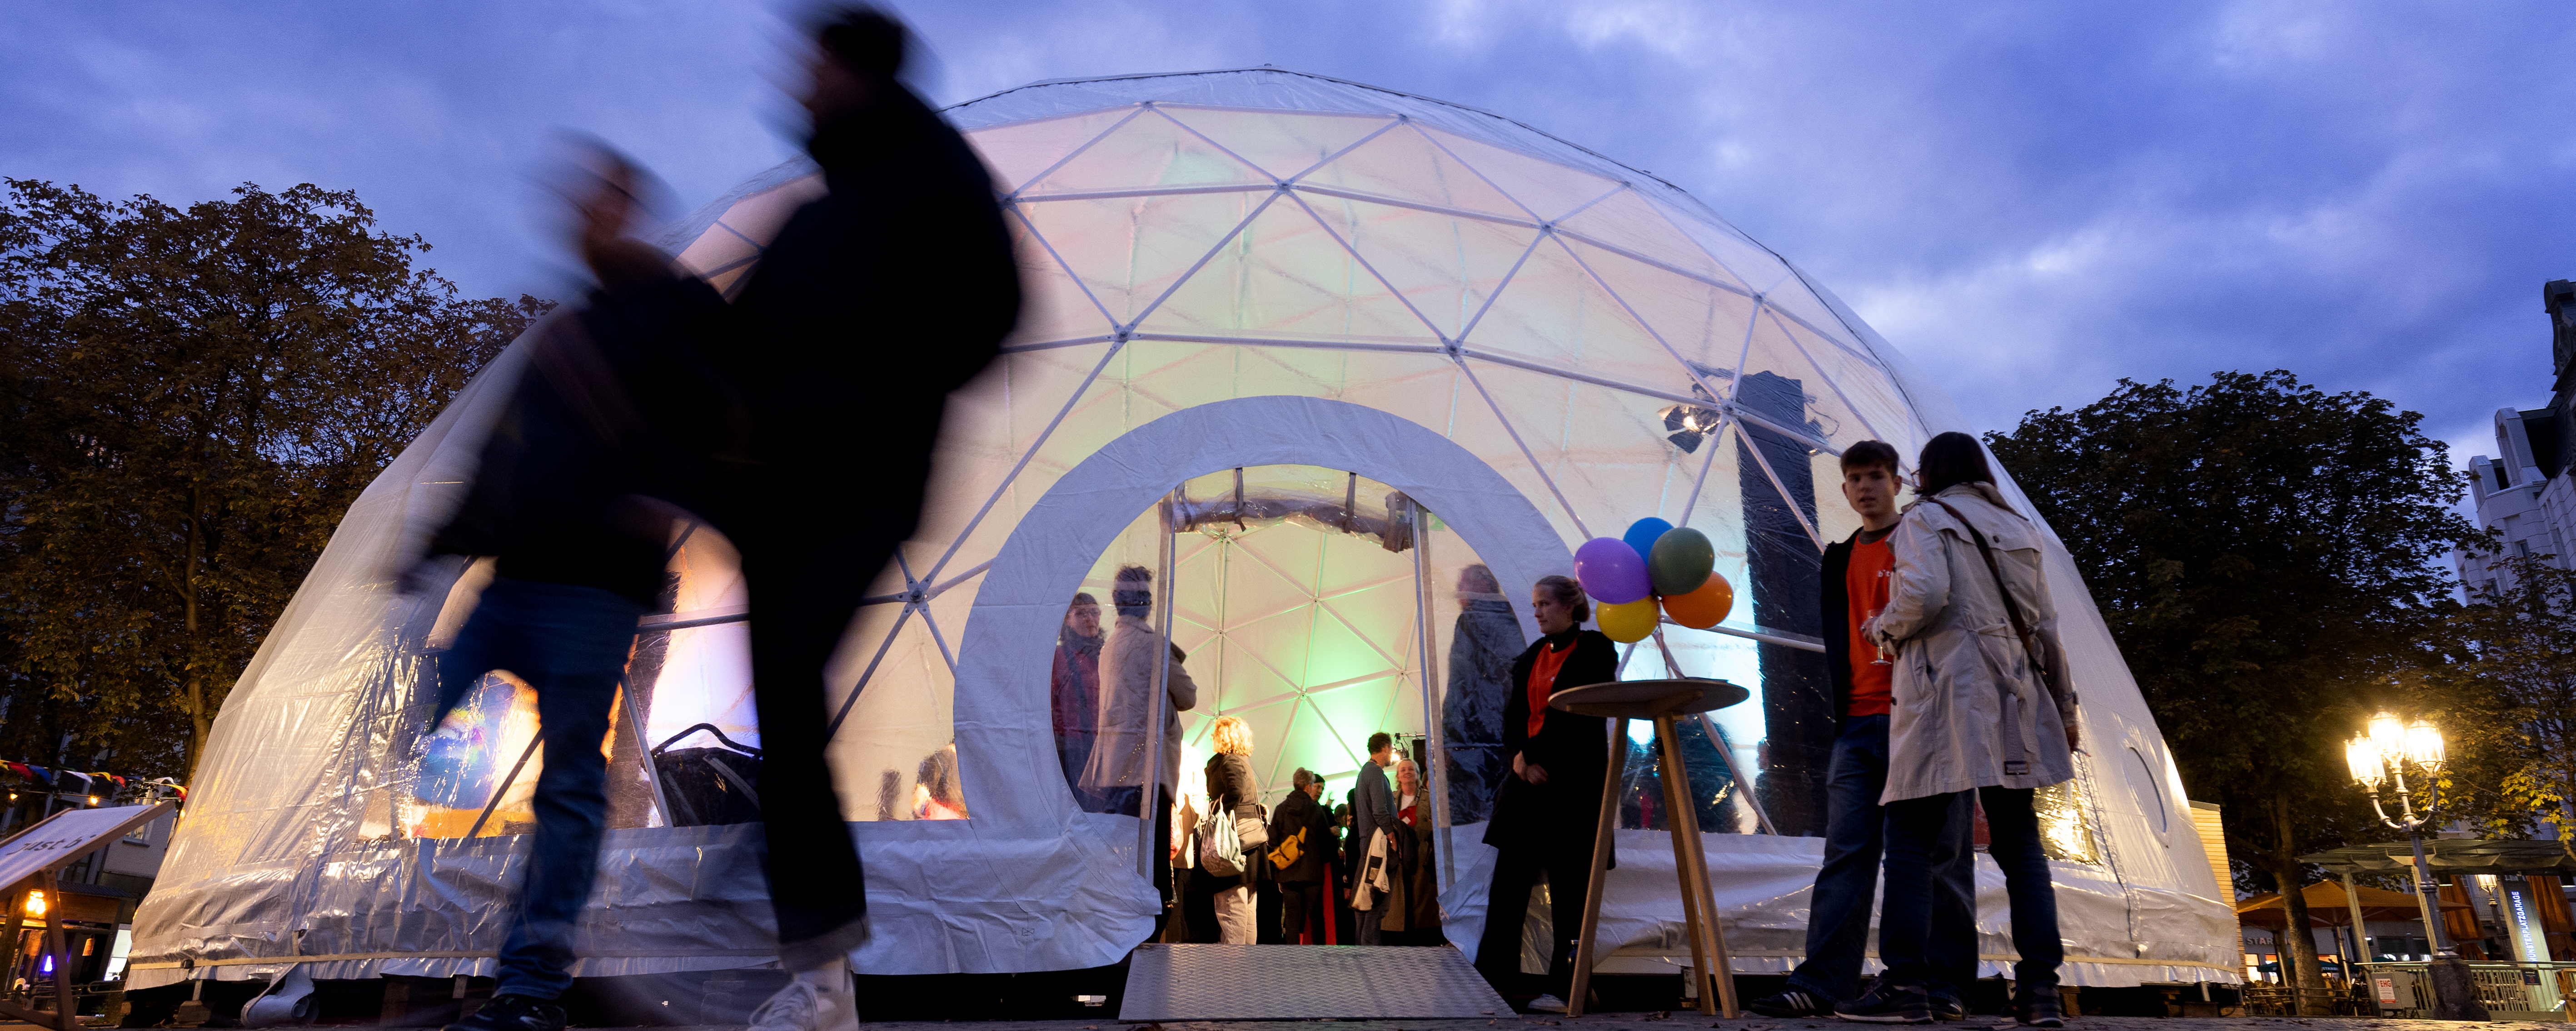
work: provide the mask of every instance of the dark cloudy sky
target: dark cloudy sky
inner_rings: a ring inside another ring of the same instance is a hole
[[[2331,389],[2369,389],[2419,412],[2456,453],[2492,452],[2491,410],[2544,403],[2550,374],[2540,283],[2575,275],[2576,17],[2549,3],[1613,3],[1530,0],[1083,1],[911,0],[902,6],[936,51],[935,99],[948,103],[1039,79],[1274,63],[1497,110],[1674,181],[1818,276],[1951,389],[1973,421],[2000,428],[2028,408],[2089,402],[2122,378],[2199,380],[2214,370],[2284,367]],[[564,291],[532,183],[557,129],[595,133],[646,159],[689,208],[792,152],[776,82],[787,74],[788,6],[765,2],[137,3],[0,0],[0,173],[179,201],[213,197],[238,182],[355,188],[390,228],[434,242],[431,264],[475,293]]]

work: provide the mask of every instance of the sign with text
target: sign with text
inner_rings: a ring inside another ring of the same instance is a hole
[[[59,868],[172,809],[170,802],[151,805],[77,809],[60,812],[0,844],[0,891],[24,879]]]
[[[2377,1001],[2382,1004],[2393,1005],[2399,1002],[2393,978],[2382,976],[2373,979]]]

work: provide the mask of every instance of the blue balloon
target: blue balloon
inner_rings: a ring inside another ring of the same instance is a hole
[[[1623,535],[1622,540],[1641,556],[1651,556],[1655,541],[1675,527],[1669,522],[1657,517],[1648,517],[1634,522]]]

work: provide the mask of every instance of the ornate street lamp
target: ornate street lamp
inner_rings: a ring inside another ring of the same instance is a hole
[[[2439,774],[2446,761],[2445,744],[2439,729],[2421,718],[2408,725],[2393,713],[2382,711],[2368,721],[2366,732],[2346,743],[2346,760],[2352,776],[2369,795],[2377,814],[2387,826],[2408,833],[2416,871],[2416,892],[2434,957],[2427,972],[2435,990],[2437,1019],[2487,1019],[2466,969],[2438,918],[2438,887],[2431,876],[2421,833],[2439,806]],[[2406,776],[2409,764],[2419,770],[2423,803],[2419,811]],[[2381,787],[2384,781],[2393,789],[2399,804],[2399,815],[2391,817],[2382,803]]]

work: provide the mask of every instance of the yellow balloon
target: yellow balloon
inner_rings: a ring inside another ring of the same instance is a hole
[[[1648,637],[1653,631],[1658,621],[1658,610],[1655,597],[1649,596],[1628,603],[1598,606],[1597,623],[1602,633],[1619,643],[1632,643]]]

